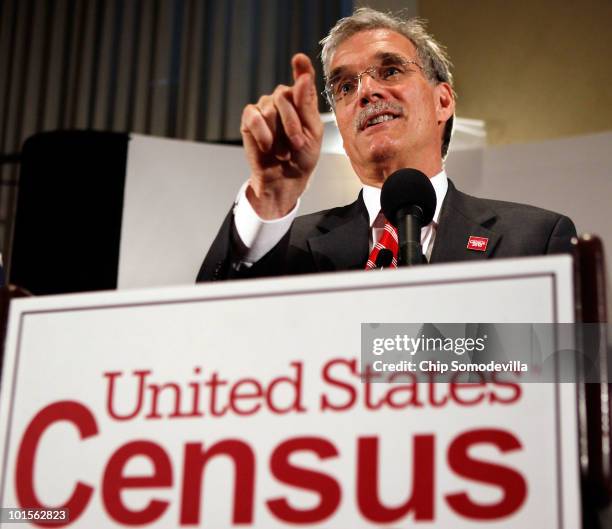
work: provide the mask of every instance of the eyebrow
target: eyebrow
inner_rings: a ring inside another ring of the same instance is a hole
[[[340,66],[340,67],[335,68],[331,71],[329,76],[328,77],[328,82],[332,83],[342,76],[342,75],[348,68],[344,66]]]
[[[384,65],[387,64],[395,64],[405,62],[410,60],[399,54],[392,52],[386,52],[382,51],[378,52],[374,55],[374,59],[378,61]],[[345,66],[339,66],[331,71],[328,78],[329,82],[333,84],[333,81],[345,74],[349,68]]]

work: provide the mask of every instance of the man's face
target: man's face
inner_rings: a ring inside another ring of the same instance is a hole
[[[362,75],[359,88],[353,97],[338,101],[335,110],[337,123],[343,139],[344,148],[356,172],[364,184],[380,186],[389,174],[398,169],[408,167],[419,169],[431,177],[441,170],[441,141],[444,124],[454,111],[454,102],[450,86],[445,83],[435,85],[426,78],[424,72],[417,65],[409,64],[401,82],[394,84],[381,83],[366,73]],[[395,32],[385,29],[376,29],[357,33],[340,44],[333,55],[330,67],[331,77],[339,71],[356,76],[370,67],[380,65],[390,56],[420,63],[415,47],[409,39]],[[388,113],[384,121],[373,123],[371,119]]]

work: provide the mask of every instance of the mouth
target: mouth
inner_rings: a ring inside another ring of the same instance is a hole
[[[383,112],[370,117],[362,123],[361,128],[362,131],[367,129],[396,119],[400,117],[399,115],[389,112]]]

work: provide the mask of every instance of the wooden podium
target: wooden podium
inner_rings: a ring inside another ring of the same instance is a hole
[[[551,528],[602,527],[610,497],[609,406],[607,380],[599,384],[526,383],[485,375],[478,383],[415,381],[409,376],[378,381],[362,371],[360,325],[387,323],[573,323],[577,317],[602,322],[606,313],[590,312],[592,306],[603,307],[598,244],[585,240],[576,259],[564,256],[446,265],[382,272],[362,272],[201,285],[192,287],[14,299],[6,339],[0,403],[0,506],[68,510],[63,527],[285,527],[298,524],[310,527],[450,527]],[[584,270],[595,282],[574,281],[575,270]],[[605,336],[598,337],[605,358]],[[46,526],[40,519],[30,526]]]

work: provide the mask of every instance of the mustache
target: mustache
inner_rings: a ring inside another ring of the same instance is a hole
[[[399,116],[403,116],[404,112],[402,106],[397,103],[390,101],[378,101],[370,105],[369,105],[359,112],[355,119],[354,124],[355,130],[358,131],[362,130],[366,122],[373,116],[382,112],[389,111]]]

